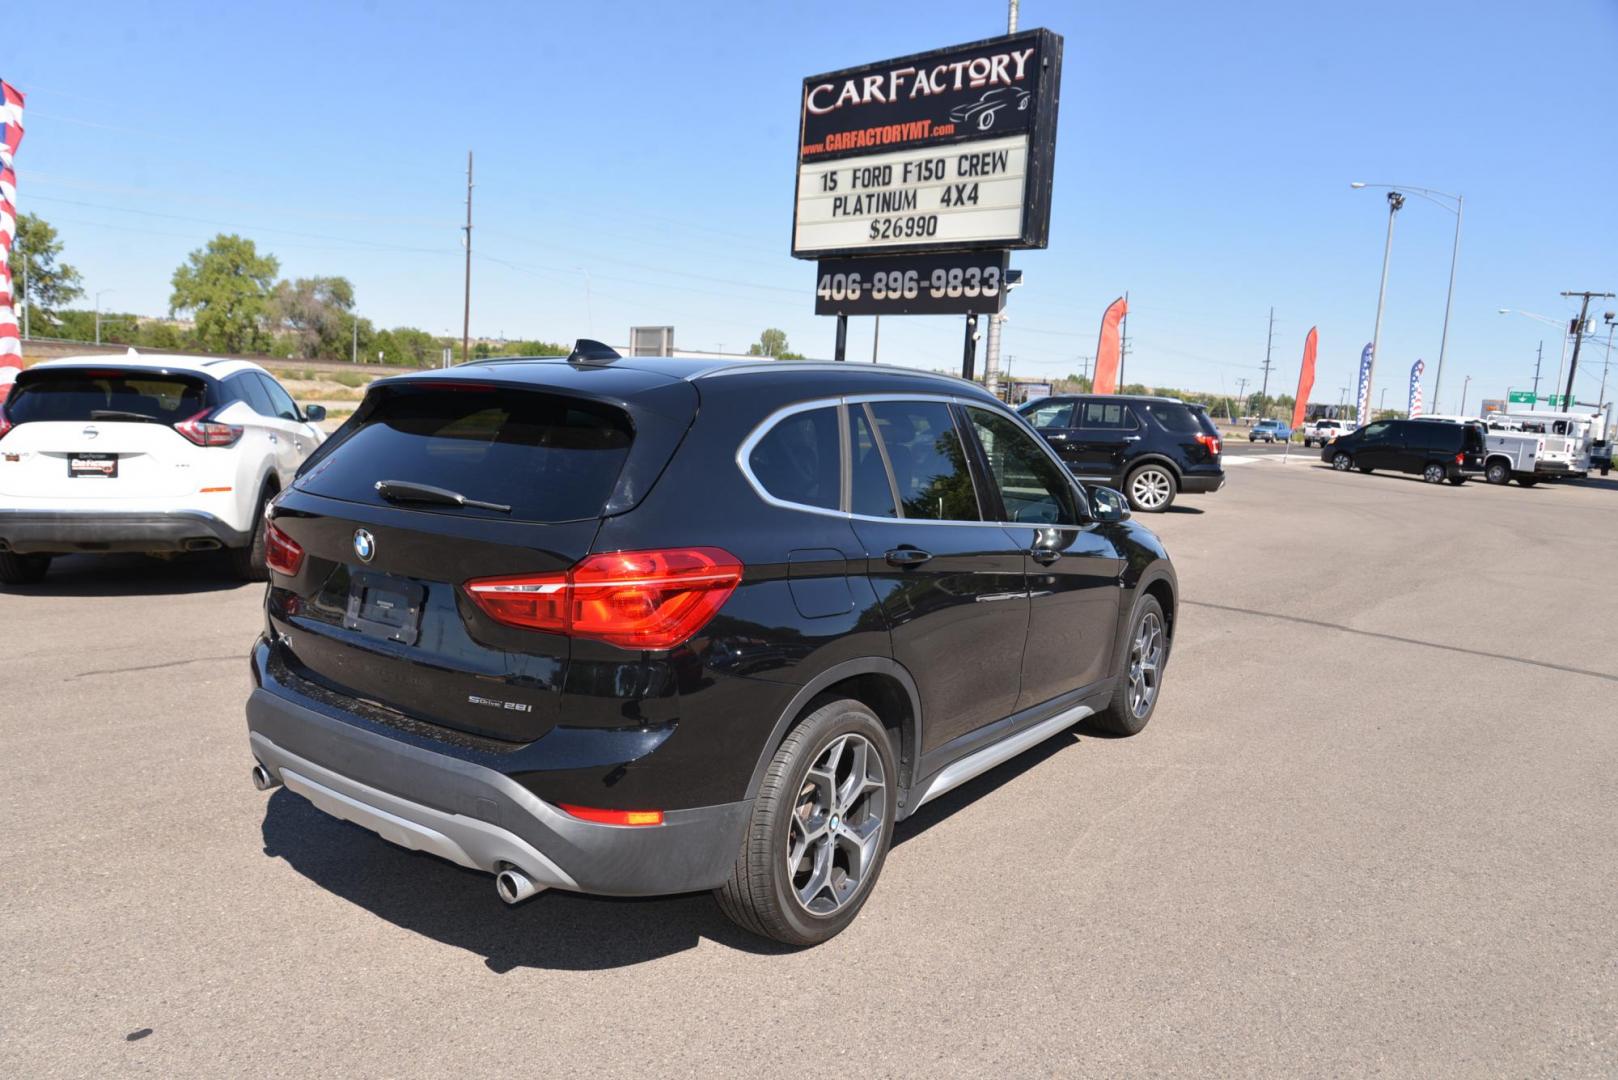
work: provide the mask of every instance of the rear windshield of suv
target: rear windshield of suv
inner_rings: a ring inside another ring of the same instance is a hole
[[[375,505],[404,505],[413,510],[504,517],[499,511],[413,502],[398,504],[386,501],[376,492],[377,481],[394,480],[450,490],[473,500],[510,506],[512,519],[550,523],[598,516],[611,494],[634,439],[630,419],[619,409],[567,396],[521,390],[397,387],[388,389],[363,422],[298,482],[299,488],[312,494]]]
[[[1153,402],[1144,408],[1163,430],[1177,434],[1194,435],[1200,433],[1207,433],[1207,429],[1198,421],[1197,411],[1183,404]]]
[[[20,377],[4,409],[14,424],[36,421],[85,422],[153,421],[170,424],[191,418],[209,405],[207,381],[189,375],[100,368],[52,368],[31,370]]]

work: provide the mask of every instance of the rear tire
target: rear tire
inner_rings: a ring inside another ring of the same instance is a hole
[[[255,516],[251,538],[247,546],[229,550],[229,557],[234,575],[244,582],[263,582],[270,579],[266,559],[267,506],[275,493],[266,489],[259,503],[259,509]]]
[[[1129,473],[1125,483],[1125,494],[1131,507],[1137,512],[1153,513],[1166,511],[1172,504],[1177,492],[1176,478],[1171,470],[1166,466],[1150,463],[1141,466]]]
[[[1131,622],[1121,669],[1116,678],[1111,699],[1107,707],[1087,722],[1110,735],[1133,736],[1145,728],[1155,710],[1170,644],[1167,623],[1162,607],[1155,597],[1148,595],[1140,599]]]
[[[26,585],[37,584],[46,576],[51,560],[50,555],[23,555],[5,552],[0,552],[0,584],[11,585]]]
[[[849,926],[873,890],[891,842],[897,807],[897,765],[889,735],[869,708],[853,699],[831,699],[818,706],[788,734],[768,767],[730,879],[714,892],[723,913],[744,930],[793,946],[812,946],[828,940]]]
[[[1443,465],[1434,462],[1425,466],[1422,475],[1424,481],[1430,484],[1436,484],[1443,483],[1446,478],[1446,471]]]
[[[1487,467],[1485,477],[1488,483],[1496,485],[1503,485],[1508,483],[1511,477],[1510,469],[1504,462],[1496,461],[1490,463]]]

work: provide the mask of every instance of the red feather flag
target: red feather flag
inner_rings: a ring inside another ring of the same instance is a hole
[[[1096,365],[1092,388],[1092,392],[1100,394],[1116,393],[1118,389],[1117,383],[1121,364],[1121,348],[1120,325],[1127,312],[1127,300],[1121,296],[1107,308],[1102,321],[1096,356]]]
[[[1312,327],[1306,337],[1291,427],[1295,430],[1299,428],[1304,419],[1309,395],[1314,385],[1317,347],[1317,329]]]

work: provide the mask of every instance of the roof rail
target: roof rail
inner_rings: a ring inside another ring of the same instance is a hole
[[[609,364],[622,358],[621,354],[609,346],[594,340],[581,338],[576,340],[575,346],[567,358],[568,363],[588,366]]]

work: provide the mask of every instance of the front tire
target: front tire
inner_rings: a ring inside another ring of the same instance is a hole
[[[1439,484],[1444,482],[1446,478],[1446,469],[1439,463],[1429,463],[1424,469],[1422,474],[1424,481],[1430,484]]]
[[[1495,485],[1504,485],[1508,483],[1511,477],[1511,471],[1505,463],[1500,461],[1490,462],[1487,467],[1485,477],[1488,483]]]
[[[1353,466],[1353,459],[1351,455],[1345,452],[1339,452],[1332,457],[1332,466],[1336,471],[1343,472],[1349,471]]]
[[[889,735],[869,708],[853,699],[832,699],[819,706],[791,731],[771,761],[756,799],[753,814],[730,879],[714,892],[722,912],[745,930],[792,946],[812,946],[830,939],[850,924],[872,892],[890,846],[897,808],[897,766]]]
[[[6,552],[0,552],[0,584],[11,585],[29,585],[39,583],[47,574],[51,560],[50,555],[22,555]]]
[[[1106,708],[1089,722],[1102,731],[1119,736],[1133,736],[1145,728],[1155,710],[1170,644],[1164,612],[1157,598],[1147,595],[1140,601],[1130,625],[1130,634],[1122,669],[1116,679],[1111,700]]]
[[[1153,513],[1166,511],[1175,499],[1177,487],[1174,475],[1166,466],[1155,464],[1145,464],[1130,472],[1125,484],[1125,494],[1132,508],[1137,512]]]

